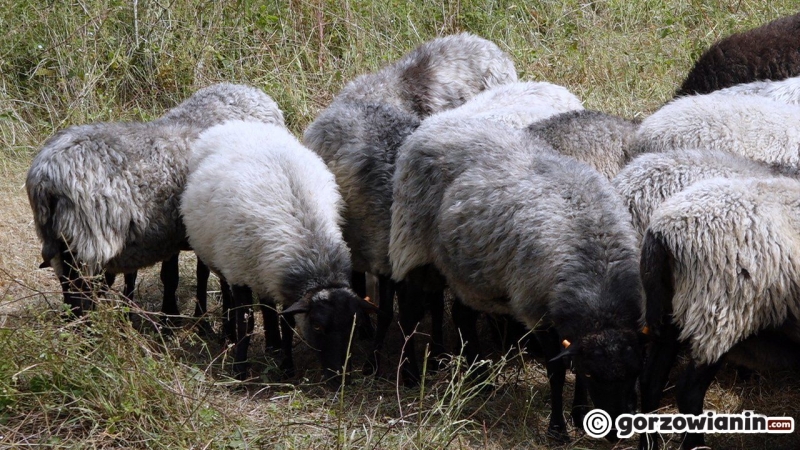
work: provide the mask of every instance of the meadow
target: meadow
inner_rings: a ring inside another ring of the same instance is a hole
[[[468,31],[493,41],[514,58],[520,79],[549,81],[565,86],[584,101],[584,107],[641,120],[669,100],[694,61],[714,40],[798,11],[796,0],[451,0],[447,1],[285,0],[252,1],[97,0],[59,1],[1,0],[0,15],[0,448],[337,448],[503,448],[632,448],[635,438],[613,446],[571,429],[573,441],[562,446],[545,437],[549,407],[546,371],[542,363],[518,352],[496,356],[489,369],[491,389],[464,382],[457,358],[413,389],[398,387],[395,381],[354,374],[352,383],[334,392],[317,382],[312,353],[297,343],[297,365],[310,368],[290,384],[279,380],[275,361],[256,337],[250,353],[261,379],[244,387],[230,378],[229,354],[218,336],[202,336],[188,325],[165,334],[153,331],[162,293],[157,268],[141,271],[134,309],[144,318],[137,328],[122,320],[125,309],[119,301],[106,302],[86,321],[64,322],[60,317],[61,291],[51,270],[37,268],[42,259],[23,183],[32,157],[51,134],[70,125],[102,121],[152,120],[202,87],[224,80],[260,87],[280,104],[291,132],[299,135],[349,79],[379,68],[432,37]],[[707,394],[706,408],[724,412],[748,411],[800,418],[800,382],[794,373],[764,372],[742,381],[731,368],[725,368]],[[800,436],[794,435],[713,435],[706,441],[715,448],[800,449]],[[184,313],[192,314],[195,283],[193,255],[182,255],[180,297]],[[394,326],[389,353],[396,364],[403,339]],[[355,367],[360,367],[368,343],[355,344]],[[211,298],[211,322],[219,330],[219,302]],[[665,411],[675,411],[671,387],[664,399]],[[450,329],[450,345],[458,342]]]

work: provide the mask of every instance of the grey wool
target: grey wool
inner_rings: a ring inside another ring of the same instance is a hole
[[[712,178],[769,177],[779,174],[791,174],[794,170],[777,166],[771,166],[720,150],[675,150],[670,152],[642,154],[629,164],[614,178],[613,183],[630,213],[635,228],[640,237],[644,236],[652,215],[665,200],[689,187],[696,182]]]
[[[563,113],[532,124],[528,128],[529,132],[543,139],[562,155],[568,156],[588,164],[611,180],[632,158],[630,149],[637,126],[634,122],[613,115],[591,110],[577,110]]]
[[[676,93],[677,96],[704,94],[739,84],[762,80],[778,80],[800,75],[800,13],[772,21],[760,27],[731,35],[714,44],[700,56]]]
[[[61,275],[61,248],[65,244],[85,274],[95,274],[103,270],[113,273],[130,272],[162,261],[177,253],[185,243],[185,231],[179,215],[179,201],[186,181],[191,143],[205,128],[229,119],[245,119],[283,125],[283,117],[275,102],[260,90],[247,86],[222,83],[202,89],[159,119],[146,123],[102,123],[69,127],[52,136],[34,158],[25,182],[38,237],[42,242],[42,257]]]
[[[391,274],[388,253],[392,190],[391,180],[394,172],[397,150],[408,135],[417,128],[421,119],[433,113],[458,106],[485,89],[501,84],[515,81],[517,77],[513,62],[494,43],[467,33],[434,39],[422,44],[399,60],[377,72],[360,76],[346,85],[333,101],[306,129],[303,139],[304,144],[321,156],[335,175],[345,202],[343,233],[351,249],[354,270],[387,276]]]
[[[642,250],[642,271],[648,298],[648,322],[655,327],[662,319],[661,315],[652,315],[651,299],[663,298],[666,305],[655,305],[655,311],[671,311],[671,319],[680,329],[679,339],[689,343],[693,360],[700,364],[714,364],[738,343],[762,330],[778,328],[787,321],[800,317],[800,216],[800,180],[783,177],[765,178],[716,178],[700,182],[666,200],[654,215],[648,228]],[[660,280],[669,280],[670,286],[663,286]]]

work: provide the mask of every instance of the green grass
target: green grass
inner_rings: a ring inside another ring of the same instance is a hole
[[[360,0],[220,1],[6,1],[0,4],[0,219],[0,447],[107,448],[545,448],[550,444],[543,434],[549,415],[549,391],[543,366],[528,359],[496,362],[490,372],[496,390],[475,389],[448,370],[429,376],[424,391],[398,388],[391,382],[358,376],[338,394],[316,384],[313,370],[303,375],[295,386],[275,382],[275,364],[256,339],[251,352],[264,381],[242,389],[228,378],[227,353],[216,339],[202,339],[186,328],[166,337],[122,325],[114,308],[100,308],[88,327],[63,323],[56,314],[61,300],[52,272],[38,269],[39,249],[22,183],[32,155],[52,133],[70,125],[98,121],[151,120],[207,84],[222,81],[247,83],[263,89],[279,103],[291,130],[298,135],[349,79],[379,68],[431,37],[467,30],[492,40],[513,57],[522,80],[545,80],[564,85],[584,100],[585,107],[641,119],[668,100],[700,53],[718,38],[797,11],[795,0],[607,0],[603,1],[547,0],[364,1]],[[798,416],[797,380],[781,375],[742,383],[725,374],[709,393],[707,404],[722,411],[752,409],[765,414]],[[709,440],[727,448],[798,448],[798,437],[716,436]],[[158,310],[161,294],[157,272],[144,271],[136,293],[147,311]],[[181,297],[190,312],[194,276],[189,256],[182,263]],[[608,444],[573,433],[575,440],[565,448],[611,448]],[[313,358],[298,345],[298,365],[315,367]],[[356,366],[363,356],[363,343],[356,346]],[[403,343],[395,332],[391,346]]]

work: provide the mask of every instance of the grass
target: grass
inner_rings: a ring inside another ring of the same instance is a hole
[[[544,437],[549,411],[549,392],[544,366],[528,358],[497,359],[489,371],[495,390],[479,389],[447,369],[428,376],[424,389],[397,388],[391,381],[358,376],[338,393],[317,385],[315,371],[302,372],[295,385],[277,381],[275,364],[257,337],[250,354],[262,381],[243,388],[229,379],[228,354],[217,338],[201,338],[186,327],[168,336],[138,331],[120,321],[120,309],[106,305],[91,316],[91,324],[64,324],[58,317],[60,291],[50,270],[38,270],[39,249],[23,187],[25,172],[36,149],[58,129],[85,122],[152,119],[199,88],[218,81],[243,82],[262,88],[281,105],[291,131],[299,134],[349,79],[394,60],[421,42],[441,34],[469,31],[492,40],[514,57],[521,79],[545,80],[564,85],[584,100],[586,107],[633,118],[643,118],[668,100],[698,55],[718,38],[797,11],[794,0],[636,0],[579,1],[575,0],[334,1],[320,0],[261,1],[98,1],[37,2],[22,0],[0,6],[0,235],[0,447],[123,448],[547,448],[555,445]],[[760,413],[798,417],[798,380],[789,374],[768,374],[743,383],[729,371],[724,371],[707,396],[707,406],[724,412],[752,409]],[[797,434],[786,436],[713,435],[708,442],[724,448],[798,448]],[[162,292],[156,271],[142,272],[136,294],[144,311],[158,310]],[[194,278],[190,254],[182,259],[181,299],[190,313]],[[563,448],[612,448],[573,431],[574,441]],[[316,366],[309,351],[298,345],[297,365],[303,368]],[[365,343],[355,343],[355,367],[363,360]],[[389,348],[400,348],[402,341],[395,329]],[[636,445],[633,440],[620,443],[619,449]]]

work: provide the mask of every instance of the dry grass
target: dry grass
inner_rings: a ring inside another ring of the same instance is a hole
[[[348,79],[377,68],[433,36],[467,30],[493,40],[514,57],[522,79],[547,80],[567,86],[592,108],[633,118],[646,116],[668,99],[698,54],[717,38],[796,11],[795,1],[718,0],[556,1],[476,0],[393,2],[302,0],[281,1],[113,2],[86,0],[62,2],[9,1],[0,8],[0,218],[0,447],[48,446],[61,448],[160,447],[187,448],[554,448],[543,435],[549,414],[547,378],[542,364],[516,357],[493,364],[494,390],[475,391],[448,370],[429,375],[424,390],[399,389],[390,381],[358,376],[338,394],[318,386],[314,370],[301,373],[294,385],[278,383],[275,364],[257,336],[251,358],[262,382],[243,388],[227,379],[226,351],[217,338],[201,339],[187,327],[165,337],[121,324],[118,310],[106,306],[91,318],[91,328],[61,322],[56,315],[62,301],[52,272],[37,269],[39,250],[23,188],[24,175],[33,153],[51,133],[68,125],[95,121],[151,119],[203,86],[219,81],[245,82],[262,88],[278,101],[292,130],[299,134]],[[766,374],[746,382],[734,379],[733,371],[725,369],[709,392],[705,405],[720,411],[754,410],[760,413],[798,417],[798,381],[794,374]],[[716,435],[707,440],[718,448],[799,448],[800,439],[796,436]],[[146,312],[160,309],[161,287],[154,269],[142,272],[136,294]],[[183,255],[180,292],[186,313],[190,313],[194,279],[192,256]],[[573,433],[575,440],[563,448],[612,448],[609,444]],[[298,344],[298,367],[315,367],[310,351]],[[356,343],[355,366],[361,366],[365,343]],[[390,349],[403,343],[395,330]],[[616,446],[625,449],[636,444],[632,439]]]

